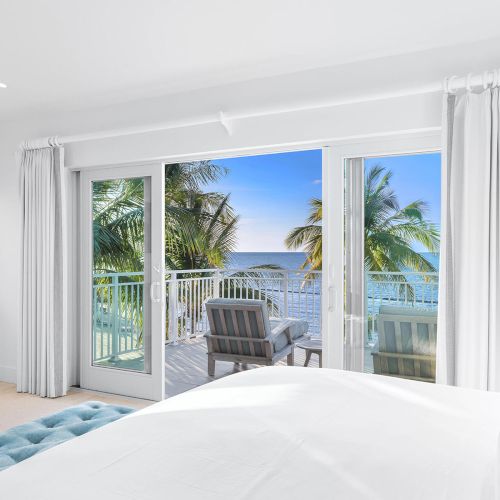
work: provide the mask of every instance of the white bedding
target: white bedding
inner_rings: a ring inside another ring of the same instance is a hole
[[[346,500],[369,499],[399,500],[426,499],[480,500],[498,499],[500,395],[382,377],[323,369],[275,367],[253,370],[234,375],[160,403],[35,456],[0,473],[0,496],[12,500],[82,500],[297,499],[325,499]]]

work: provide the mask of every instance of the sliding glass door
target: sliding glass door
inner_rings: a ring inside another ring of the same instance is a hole
[[[440,184],[440,154],[427,154],[348,159],[345,164],[345,324],[347,339],[346,362],[355,370],[427,381],[435,381],[435,362],[438,294]]]
[[[82,288],[82,387],[150,399],[162,399],[164,382],[164,294],[163,259],[164,252],[163,165],[154,166],[132,167],[85,171],[81,175],[82,236],[83,252],[81,264]]]
[[[355,158],[345,160],[345,302],[346,366],[354,370],[431,382],[435,381],[435,365],[438,292],[440,195],[440,153],[413,155],[397,155],[385,157]]]
[[[357,371],[431,382],[435,381],[438,291],[439,273],[440,171],[439,134],[426,137],[398,139],[342,146],[331,150],[329,160],[327,235],[325,254],[330,264],[326,286],[327,303],[328,353],[329,366]]]

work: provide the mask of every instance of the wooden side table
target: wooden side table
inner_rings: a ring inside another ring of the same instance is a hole
[[[309,364],[311,356],[313,353],[318,355],[319,359],[319,367],[322,368],[322,343],[321,339],[311,339],[309,340],[300,341],[295,344],[296,348],[297,347],[305,350],[306,356],[304,365],[306,368]]]

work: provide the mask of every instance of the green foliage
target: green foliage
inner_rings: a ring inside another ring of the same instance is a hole
[[[304,226],[297,227],[291,230],[287,236],[285,243],[289,249],[294,249],[303,248],[307,254],[307,258],[302,267],[312,270],[321,270],[322,266],[322,200],[313,197],[309,202],[310,208],[309,215]]]
[[[417,242],[421,244],[430,252],[437,252],[439,248],[439,228],[425,218],[428,208],[427,203],[421,200],[414,201],[402,208],[399,205],[396,194],[390,186],[391,172],[376,164],[367,174],[365,180],[365,244],[364,248],[365,266],[368,271],[374,271],[397,272],[405,270],[410,270],[420,272],[435,272],[436,268],[423,256],[412,248],[413,244]]]
[[[365,178],[364,199],[365,208],[364,249],[365,267],[366,271],[398,272],[409,270],[421,272],[435,272],[436,268],[423,256],[411,248],[415,242],[422,244],[429,252],[437,252],[439,247],[439,228],[425,218],[428,208],[427,203],[421,200],[416,200],[401,209],[396,194],[389,184],[393,173],[376,164],[368,172]],[[310,202],[310,213],[304,226],[294,228],[286,237],[286,245],[291,249],[304,248],[308,255],[302,267],[314,270],[321,270],[322,262],[321,236],[322,232],[322,201],[313,198]]]
[[[234,249],[238,219],[229,202],[229,197],[218,193],[203,192],[203,188],[207,183],[216,181],[226,174],[226,170],[208,161],[174,164],[165,166],[165,213],[166,263],[167,269],[200,269],[212,267],[224,267],[228,253]],[[144,212],[144,183],[142,179],[121,179],[93,183],[93,192],[94,270],[98,272],[131,272],[143,270]]]
[[[93,211],[94,271],[103,272],[132,272],[142,270],[143,254],[144,216],[143,210],[144,184],[142,179],[119,179],[93,182]]]

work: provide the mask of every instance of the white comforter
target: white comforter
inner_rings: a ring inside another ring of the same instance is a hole
[[[253,370],[234,375],[160,403],[40,454],[0,473],[0,497],[7,500],[82,500],[297,499],[324,499],[347,500],[367,499],[402,500],[423,499],[477,500],[498,498],[500,395],[382,377],[323,369],[275,367]]]

